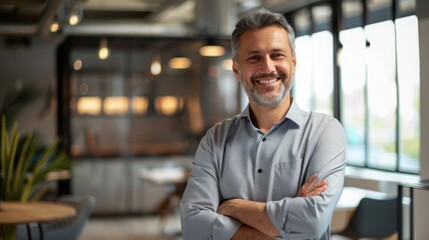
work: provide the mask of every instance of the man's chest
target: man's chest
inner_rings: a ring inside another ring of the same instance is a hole
[[[303,159],[303,152],[299,144],[295,143],[296,139],[285,136],[269,136],[260,136],[260,139],[245,142],[233,141],[227,144],[219,160],[219,182],[222,196],[226,199],[236,197],[259,201],[277,200],[286,197],[294,197],[299,187],[305,171],[305,165]]]

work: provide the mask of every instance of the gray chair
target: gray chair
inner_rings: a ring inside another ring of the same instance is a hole
[[[60,197],[58,201],[62,203],[68,204],[73,206],[76,210],[76,215],[72,218],[55,222],[42,224],[44,240],[77,240],[81,234],[85,226],[88,221],[93,210],[96,202],[95,197],[91,196],[82,196],[66,195]]]
[[[17,226],[17,240],[24,240],[31,239],[31,240],[43,238],[43,240],[78,240],[95,206],[95,197],[91,196],[84,196],[64,195],[59,198],[58,201],[59,202],[73,206],[76,210],[76,214],[74,217],[67,219],[48,223],[20,225]]]
[[[398,200],[395,196],[391,198],[383,199],[364,198],[361,200],[347,226],[342,232],[335,234],[353,239],[368,238],[385,238],[391,236],[397,232],[397,220],[398,222],[397,209]]]

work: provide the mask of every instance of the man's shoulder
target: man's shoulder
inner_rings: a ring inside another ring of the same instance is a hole
[[[237,131],[236,124],[240,124],[237,121],[238,117],[234,117],[232,118],[226,119],[222,121],[218,122],[209,128],[208,129],[203,137],[200,142],[200,145],[204,148],[213,148],[217,147],[222,146],[226,143],[227,140],[230,135]]]
[[[241,117],[242,116],[238,115],[231,118],[225,119],[222,121],[216,123],[211,127],[208,129],[208,133],[211,134],[225,134],[230,128],[230,127],[239,123]]]
[[[328,123],[333,121],[334,122],[338,122],[338,120],[332,116],[324,113],[312,111],[308,113],[308,121],[312,122],[313,123]]]
[[[318,112],[312,112],[309,112],[308,116],[307,125],[308,126],[323,132],[324,130],[328,128],[334,130],[338,130],[343,131],[343,127],[339,121],[339,120],[334,117],[327,114]]]

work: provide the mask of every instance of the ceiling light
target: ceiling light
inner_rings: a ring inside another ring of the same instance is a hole
[[[133,97],[132,99],[131,106],[133,114],[140,115],[144,115],[147,111],[149,103],[149,102],[148,98],[144,97]]]
[[[207,44],[201,47],[199,50],[200,55],[208,57],[216,57],[223,56],[225,53],[225,49],[224,47],[217,44],[215,38],[211,37],[210,36],[207,40]]]
[[[60,26],[58,22],[57,21],[53,21],[51,24],[50,28],[50,32],[54,33],[59,31]]]
[[[104,60],[108,58],[110,54],[110,51],[108,47],[108,40],[106,38],[102,38],[100,41],[100,47],[98,53],[99,59]]]
[[[76,59],[73,63],[73,68],[76,72],[77,71],[81,70],[82,66],[82,61],[80,59]]]
[[[192,64],[191,60],[189,58],[183,57],[174,57],[169,60],[169,67],[172,69],[185,69],[189,68]]]
[[[124,115],[128,113],[129,100],[128,97],[120,96],[114,96],[110,97],[106,97],[103,104],[104,112],[107,115]]]
[[[167,116],[171,116],[177,113],[183,109],[183,98],[179,97],[171,96],[160,96],[155,99],[155,107],[158,113],[160,113]]]
[[[208,45],[201,47],[199,50],[200,55],[208,57],[216,57],[223,56],[225,53],[225,49],[221,46],[211,45]]]
[[[72,13],[69,18],[69,24],[73,26],[78,24],[79,22],[79,17],[74,13]]]
[[[100,97],[80,97],[77,103],[77,112],[82,115],[84,114],[93,115],[97,115],[101,113],[101,101]]]
[[[157,76],[161,73],[162,69],[160,59],[159,57],[154,57],[151,64],[150,69],[151,74],[155,76]]]
[[[69,18],[68,20],[70,25],[73,26],[77,25],[82,19],[83,14],[82,3],[76,1],[71,3],[70,8]]]

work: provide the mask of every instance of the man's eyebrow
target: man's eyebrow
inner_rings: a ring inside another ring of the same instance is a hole
[[[283,53],[287,55],[289,55],[285,49],[281,48],[274,48],[269,51],[270,55],[272,53]],[[254,55],[259,54],[262,52],[259,50],[250,50],[245,54],[249,56],[250,55]]]
[[[286,52],[285,49],[281,48],[275,48],[270,51],[272,52]]]
[[[261,52],[258,50],[251,50],[246,54],[250,55],[254,54],[258,54]]]

